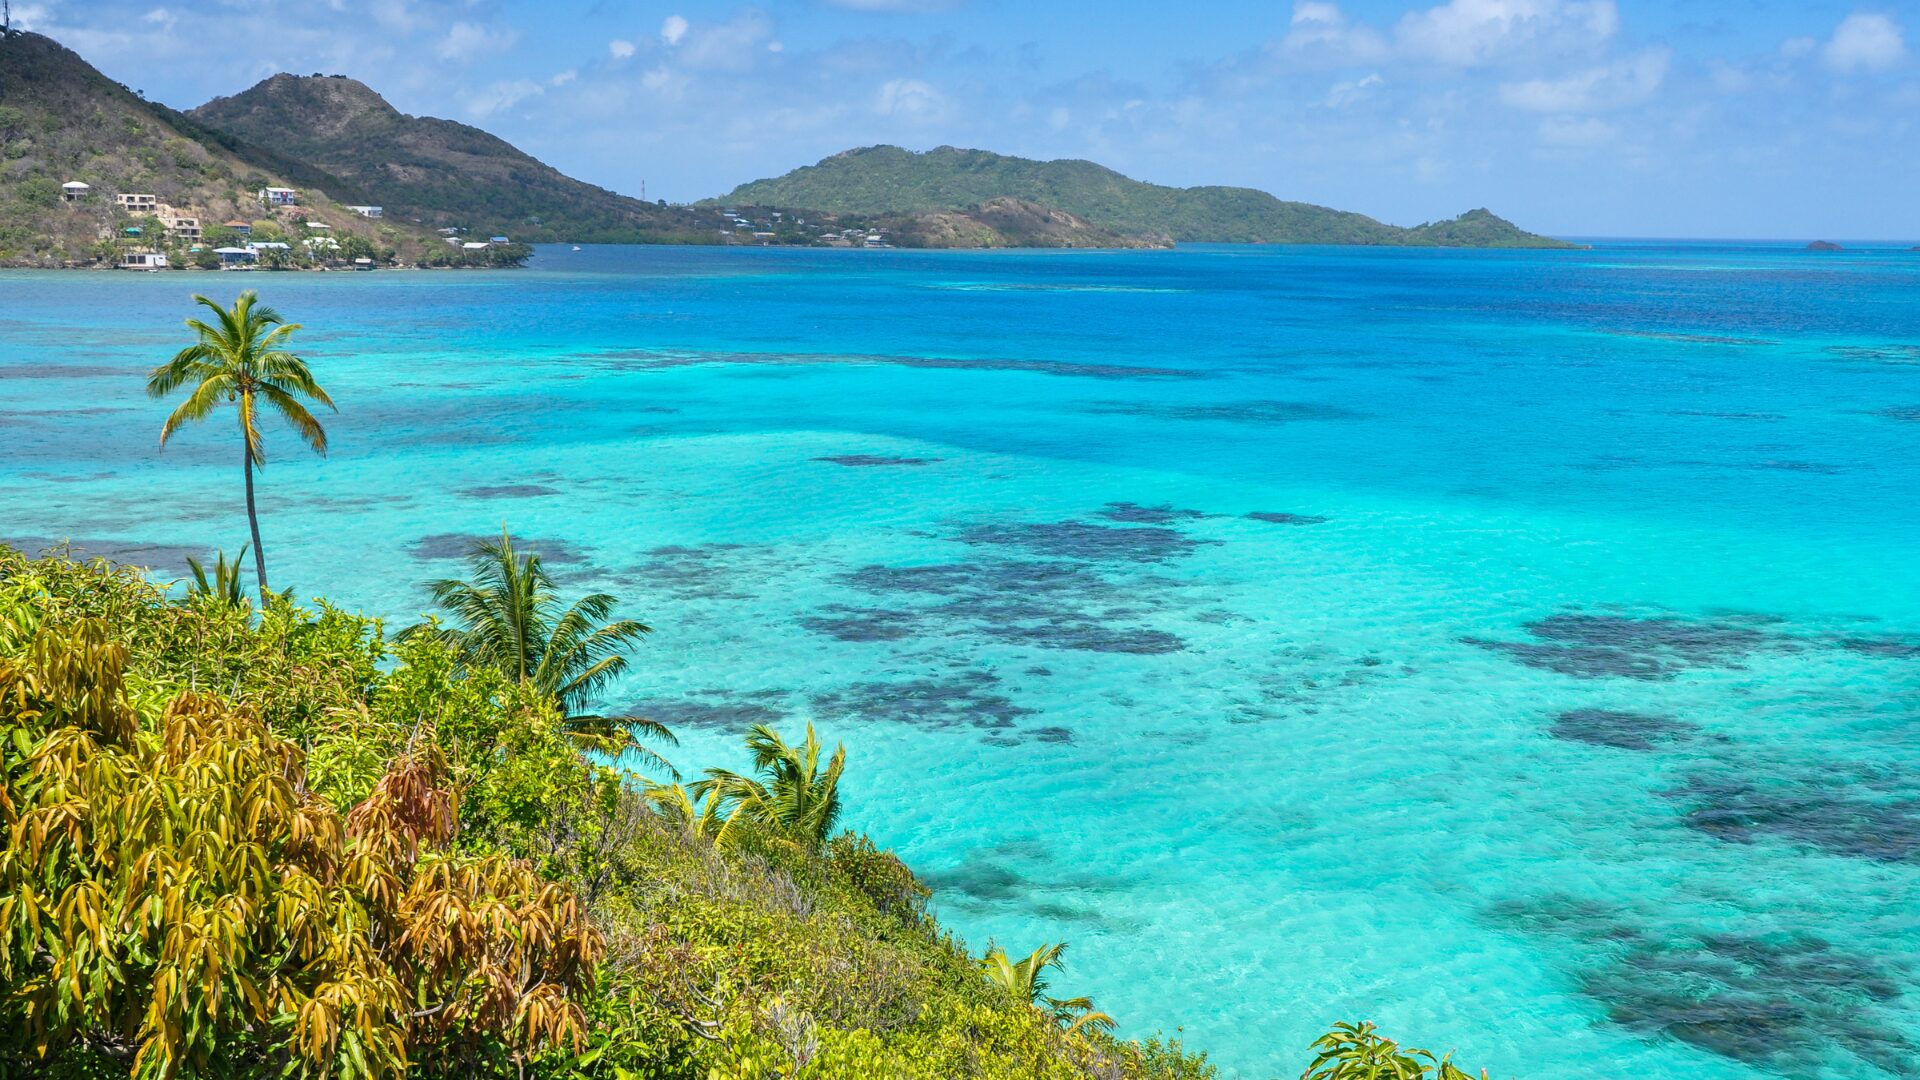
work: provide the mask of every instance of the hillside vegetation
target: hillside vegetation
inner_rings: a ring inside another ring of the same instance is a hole
[[[194,242],[209,247],[244,239],[221,231],[230,219],[249,222],[255,240],[287,242],[295,262],[316,250],[301,243],[319,233],[305,223],[321,222],[330,241],[319,245],[319,258],[364,256],[387,260],[450,259],[438,236],[400,222],[366,220],[343,206],[365,194],[305,164],[208,128],[175,111],[146,100],[98,72],[77,55],[42,35],[17,32],[0,37],[0,265],[45,266],[111,264],[128,250],[157,250],[171,254],[176,266],[189,262]],[[300,188],[301,205],[271,208],[261,205],[256,192],[267,186]],[[122,192],[156,195],[160,211],[127,212],[115,203]],[[195,218],[202,236],[168,235],[168,219]],[[91,187],[84,201],[63,202],[61,186],[73,180]]]
[[[480,235],[504,234],[516,240],[624,243],[712,243],[723,225],[717,214],[641,201],[572,179],[483,130],[454,121],[403,114],[364,83],[341,76],[277,74],[238,94],[214,99],[187,114],[195,121],[248,142],[269,145],[353,186],[392,215],[437,227],[459,227]]]
[[[968,210],[1005,196],[1056,209],[1127,235],[1213,243],[1284,243],[1504,247],[1566,247],[1565,243],[1525,232],[1484,210],[1410,229],[1386,225],[1364,215],[1279,199],[1255,189],[1226,187],[1173,188],[1139,182],[1095,163],[1075,160],[1039,161],[947,146],[919,154],[889,145],[848,151],[779,177],[741,185],[720,202],[798,208],[844,214],[908,214],[944,210]]]

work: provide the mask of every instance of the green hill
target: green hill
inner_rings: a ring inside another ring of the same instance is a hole
[[[53,266],[113,263],[125,250],[158,248],[177,260],[189,258],[193,241],[218,242],[220,224],[234,219],[260,224],[255,237],[297,243],[309,234],[303,222],[321,222],[344,250],[390,253],[411,260],[432,251],[437,238],[402,223],[368,221],[340,204],[360,202],[363,192],[313,167],[209,128],[172,109],[146,100],[100,73],[75,53],[39,34],[15,32],[0,37],[0,265]],[[260,204],[256,192],[267,186],[300,188],[302,205],[270,209]],[[115,200],[121,194],[151,194],[161,206],[128,211]],[[61,188],[69,181],[89,185],[83,198],[67,202]],[[166,226],[183,218],[195,220],[202,235]]]
[[[1501,247],[1565,247],[1564,243],[1523,231],[1484,210],[1410,229],[1387,225],[1363,215],[1280,199],[1255,189],[1227,187],[1174,188],[1138,182],[1097,164],[1079,160],[1038,161],[946,146],[920,154],[889,145],[848,151],[783,176],[742,185],[717,203],[803,208],[842,214],[909,214],[940,210],[969,210],[996,198],[1010,197],[1065,211],[1098,225],[1135,236],[1169,236],[1178,241]]]
[[[192,118],[210,128],[301,160],[356,187],[393,217],[533,242],[711,242],[722,224],[715,214],[641,201],[573,179],[483,130],[454,121],[403,114],[363,83],[346,77],[277,74],[235,96],[217,98],[189,112]]]

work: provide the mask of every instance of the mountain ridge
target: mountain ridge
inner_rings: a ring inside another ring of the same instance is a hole
[[[1177,188],[1137,181],[1099,163],[1078,159],[1037,160],[949,146],[918,152],[883,144],[844,151],[777,177],[750,182],[709,203],[785,206],[843,214],[906,214],[969,209],[997,197],[1013,197],[1061,210],[1095,224],[1131,235],[1166,235],[1179,242],[1244,243],[1311,243],[1418,246],[1570,247],[1564,242],[1526,232],[1485,209],[1410,228],[1388,225],[1362,214],[1278,198],[1258,189],[1217,185]]]
[[[0,37],[0,213],[0,265],[73,266],[112,264],[133,250],[165,250],[219,263],[208,250],[229,218],[247,223],[254,240],[284,240],[294,249],[313,239],[315,255],[364,253],[377,259],[448,257],[438,238],[404,223],[368,220],[348,209],[363,193],[318,168],[210,127],[160,103],[149,101],[95,69],[83,57],[45,35],[15,30]],[[263,187],[293,187],[303,192],[298,206],[266,207],[256,197]],[[114,196],[134,193],[154,196],[151,206],[121,207]],[[61,186],[70,182],[87,185],[82,195],[69,201]],[[204,237],[208,241],[197,254],[188,246]]]

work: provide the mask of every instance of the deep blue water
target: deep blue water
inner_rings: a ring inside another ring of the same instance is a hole
[[[1237,1076],[1297,1075],[1307,1042],[1334,1020],[1362,1017],[1501,1076],[1713,1078],[1920,1076],[1920,544],[1920,253],[1634,243],[1532,253],[1220,247],[1134,253],[945,253],[545,247],[525,273],[271,275],[0,274],[0,536],[32,543],[67,537],[179,573],[183,554],[246,541],[231,417],[154,449],[165,408],[142,397],[142,374],[181,346],[190,293],[254,287],[304,328],[296,340],[341,407],[324,462],[276,431],[261,496],[274,581],[410,621],[461,537],[511,528],[538,542],[572,587],[610,589],[657,629],[617,699],[675,725],[682,769],[736,761],[745,724],[817,725],[850,747],[851,822],[897,848],[936,888],[939,913],[977,946],[1071,942],[1063,990],[1090,994],[1133,1035],[1177,1026]]]

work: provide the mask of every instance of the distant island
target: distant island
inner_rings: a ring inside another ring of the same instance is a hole
[[[517,266],[539,242],[938,248],[1146,248],[1193,242],[1528,248],[1574,246],[1524,231],[1484,209],[1408,229],[1242,187],[1173,188],[1139,182],[1090,161],[1039,161],[947,146],[921,153],[890,146],[860,148],[687,207],[640,200],[573,179],[486,131],[454,121],[403,114],[364,83],[338,75],[275,75],[248,89],[183,112],[146,100],[45,35],[15,31],[0,39],[0,143],[10,182],[0,190],[0,266],[243,269]]]
[[[1280,199],[1257,189],[1229,187],[1174,188],[1139,182],[1093,162],[1076,160],[1040,161],[948,146],[921,153],[892,146],[877,146],[847,151],[780,177],[742,185],[717,203],[762,207],[804,207],[817,212],[874,216],[969,212],[997,199],[1014,199],[1059,210],[1121,234],[1155,242],[1318,244],[1462,247],[1567,248],[1575,245],[1523,231],[1485,209],[1411,228],[1391,227],[1365,215]]]

